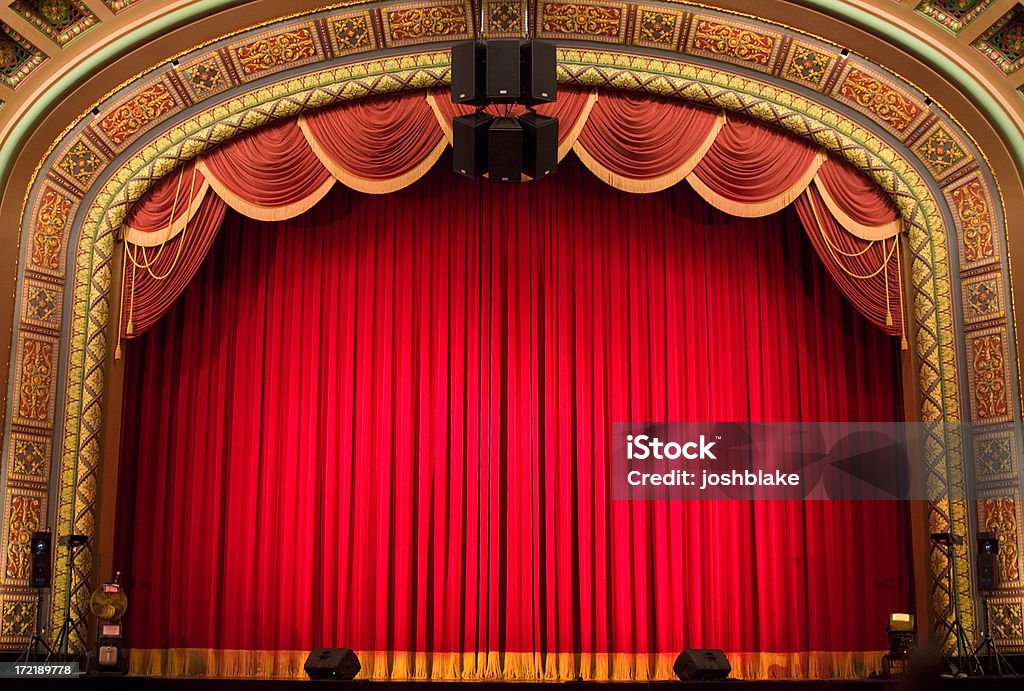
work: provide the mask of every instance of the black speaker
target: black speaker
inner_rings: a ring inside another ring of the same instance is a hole
[[[361,668],[358,658],[352,650],[347,648],[320,648],[311,651],[304,665],[304,669],[309,679],[328,679],[351,680],[357,675]]]
[[[495,182],[521,182],[523,169],[523,129],[516,118],[502,118],[495,118],[489,129],[488,140],[487,168],[490,181]]]
[[[484,43],[475,41],[465,41],[454,44],[452,48],[451,89],[451,97],[453,102],[475,105],[485,105],[487,100],[484,94],[485,77],[484,58]]]
[[[988,591],[995,590],[999,584],[999,565],[998,561],[999,543],[998,534],[994,532],[980,532],[977,537],[977,570],[978,588],[982,591]]]
[[[488,166],[488,130],[495,117],[483,112],[478,112],[472,114],[453,118],[452,126],[453,132],[453,171],[470,178],[475,178],[487,172]]]
[[[31,569],[30,582],[30,588],[47,588],[51,585],[52,577],[52,537],[50,532],[35,532],[31,534],[30,551],[30,565]]]
[[[521,53],[521,92],[520,103],[531,104],[556,101],[557,97],[556,58],[556,47],[554,43],[540,40],[522,42]]]
[[[523,131],[524,146],[523,157],[523,173],[533,179],[539,179],[555,173],[557,169],[558,145],[558,119],[539,115],[535,113],[526,113],[518,118]]]
[[[678,656],[673,668],[676,675],[682,680],[714,680],[727,678],[731,671],[730,663],[722,650],[718,649],[686,649]]]
[[[517,39],[494,39],[485,42],[486,81],[485,90],[486,97],[492,101],[509,102],[514,102],[519,99],[522,86],[521,79],[521,41]]]

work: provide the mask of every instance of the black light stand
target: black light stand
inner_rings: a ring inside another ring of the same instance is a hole
[[[985,629],[981,631],[982,639],[972,654],[979,663],[983,653],[987,661],[989,670],[995,670],[995,676],[1016,675],[1015,670],[999,650],[993,638],[991,637],[987,594],[982,592],[981,597],[985,615]]]
[[[959,607],[957,599],[954,565],[953,561],[955,546],[963,543],[963,537],[949,533],[933,533],[931,537],[932,543],[941,550],[946,557],[950,590],[952,620],[943,622],[939,628],[941,635],[940,640],[943,644],[952,635],[956,643],[955,655],[943,653],[943,658],[955,677],[964,676],[983,676],[984,672],[979,659],[971,647],[966,633],[959,619]]]
[[[60,538],[59,545],[67,548],[67,585],[64,612],[64,620],[48,656],[47,661],[53,656],[59,655],[66,660],[69,652],[69,643],[72,627],[77,631],[77,624],[72,624],[71,609],[71,596],[74,583],[73,566],[75,554],[83,547],[87,545],[88,537],[83,535],[72,534]]]
[[[15,662],[19,663],[36,661],[45,649],[46,655],[46,660],[48,660],[55,654],[55,650],[46,642],[42,635],[46,630],[40,626],[40,618],[42,614],[43,604],[43,592],[44,588],[36,588],[37,592],[37,596],[35,617],[33,634],[27,646],[19,655]]]

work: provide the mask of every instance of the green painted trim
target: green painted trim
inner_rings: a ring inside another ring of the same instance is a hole
[[[0,152],[0,189],[6,183],[15,159],[28,137],[55,105],[90,76],[115,60],[148,41],[197,16],[237,4],[237,0],[200,0],[131,31],[125,36],[107,45],[87,58],[72,70],[60,76],[56,83],[44,91],[22,118],[15,123]]]
[[[949,59],[946,54],[936,49],[922,36],[909,33],[898,27],[887,23],[863,10],[848,3],[834,0],[797,0],[797,4],[809,7],[865,29],[916,57],[947,78],[975,103],[997,131],[1010,151],[1019,170],[1024,172],[1024,138],[1007,113],[999,104],[969,73]]]

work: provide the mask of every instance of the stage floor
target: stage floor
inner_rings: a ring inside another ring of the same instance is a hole
[[[309,691],[316,689],[342,691],[444,691],[455,688],[474,691],[539,691],[543,688],[557,686],[569,691],[668,691],[675,689],[690,691],[719,691],[730,688],[740,691],[784,691],[794,689],[801,691],[883,691],[907,689],[911,691],[1021,691],[1024,687],[1024,676],[996,678],[943,679],[913,688],[899,679],[885,680],[781,680],[743,681],[739,680],[635,683],[625,682],[440,682],[331,681],[285,680],[128,677],[82,677],[77,680],[0,680],[0,689],[36,689],[124,691]]]

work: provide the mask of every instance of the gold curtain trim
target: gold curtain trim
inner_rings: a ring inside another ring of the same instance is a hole
[[[856,237],[868,241],[875,241],[892,238],[900,232],[901,223],[899,218],[885,224],[877,226],[866,225],[858,222],[844,212],[828,191],[826,186],[816,175],[813,181],[826,206],[835,218],[839,225]]]
[[[593,90],[588,96],[576,122],[558,147],[557,158],[559,162],[573,149],[579,137],[589,118],[593,108],[598,100],[598,94],[597,90]]]
[[[203,200],[210,188],[208,180],[204,179],[195,197],[189,204],[184,214],[170,224],[155,231],[144,231],[128,225],[123,227],[123,239],[137,246],[144,247],[153,247],[162,245],[180,234],[190,222],[199,209]]]
[[[212,173],[203,160],[199,160],[197,166],[209,184],[210,188],[228,204],[233,209],[250,218],[265,221],[278,221],[293,218],[300,215],[314,206],[324,197],[335,183],[335,179],[331,176],[315,190],[304,198],[290,204],[279,206],[264,206],[250,202],[235,194],[229,189]]]
[[[575,123],[564,139],[559,145],[558,149],[557,160],[560,161],[572,150],[598,99],[598,92],[596,89],[591,91]],[[432,92],[428,90],[426,94],[426,99],[434,114],[448,143],[453,145],[453,135],[450,121],[442,112]]]
[[[444,116],[431,90],[426,90],[426,100],[432,111],[440,127],[443,134],[449,145],[453,145],[453,134],[450,120]]]
[[[356,679],[493,680],[569,681],[579,678],[589,681],[650,681],[676,679],[672,670],[677,654],[561,653],[554,654],[481,652],[473,653],[357,651],[362,669]],[[303,666],[309,651],[261,651],[175,648],[171,649],[133,649],[129,651],[129,674],[147,676],[305,678]],[[865,678],[880,670],[883,651],[814,651],[794,653],[727,653],[734,679],[792,679]]]
[[[709,132],[693,155],[671,171],[653,178],[635,178],[621,175],[612,171],[596,160],[585,148],[581,142],[575,141],[572,148],[583,163],[592,173],[604,182],[618,189],[632,193],[653,193],[669,188],[688,177],[710,149],[726,122],[725,112],[720,112]]]
[[[375,179],[358,176],[340,165],[325,151],[310,130],[304,116],[298,116],[298,126],[313,152],[322,164],[337,181],[357,191],[370,194],[385,194],[399,190],[415,182],[428,172],[444,151],[448,144],[445,137],[441,136],[437,143],[424,159],[407,172],[393,178]]]
[[[706,201],[717,209],[734,216],[750,218],[766,216],[779,211],[788,206],[805,191],[827,158],[827,154],[820,149],[815,155],[807,169],[789,188],[769,199],[757,202],[745,202],[734,200],[719,194],[706,185],[694,172],[685,177],[695,191]]]

